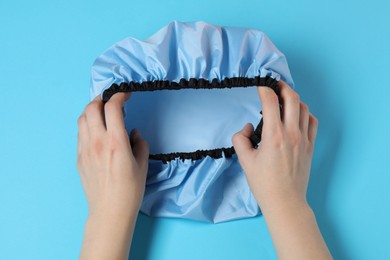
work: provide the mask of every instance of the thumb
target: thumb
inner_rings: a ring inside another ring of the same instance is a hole
[[[138,129],[134,128],[131,133],[130,136],[130,141],[134,157],[136,159],[137,163],[143,167],[147,167],[148,163],[149,153],[149,146],[147,142],[141,135],[141,134]]]
[[[242,130],[234,134],[232,138],[232,143],[240,161],[245,158],[255,150],[252,145],[250,138],[251,134],[254,132],[254,128],[252,124],[251,123],[247,123]]]

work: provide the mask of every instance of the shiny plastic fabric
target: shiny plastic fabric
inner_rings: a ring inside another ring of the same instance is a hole
[[[277,80],[282,79],[293,87],[293,83],[285,57],[272,43],[266,35],[259,30],[242,28],[216,26],[202,22],[183,23],[174,21],[149,38],[143,41],[129,37],[115,44],[98,57],[92,67],[92,73],[90,93],[91,99],[102,94],[114,84],[163,80],[174,82],[191,78],[223,81],[225,78],[240,77],[250,78],[267,76]],[[124,106],[126,128],[128,132],[137,127],[148,142],[151,154],[179,152],[191,152],[201,149],[212,149],[232,146],[231,137],[249,121],[256,127],[261,117],[260,112],[261,106],[256,87],[247,87],[212,89],[193,89],[184,87],[179,90],[166,90],[134,92]],[[224,157],[216,159],[209,156],[196,160],[176,158],[165,164],[160,161],[150,159],[145,194],[141,209],[147,215],[154,216],[184,218],[215,223],[260,215],[260,210],[250,190],[236,154],[229,158]]]

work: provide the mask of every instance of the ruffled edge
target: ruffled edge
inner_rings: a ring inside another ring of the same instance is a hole
[[[271,87],[279,97],[279,92],[277,86],[278,80],[275,79],[268,76],[264,77],[257,76],[253,78],[241,77],[224,78],[221,82],[217,79],[209,80],[201,78],[200,79],[192,78],[188,80],[183,78],[178,82],[166,80],[162,80],[138,82],[123,82],[119,84],[114,83],[108,88],[103,91],[102,96],[103,103],[106,103],[115,93],[122,92],[130,92],[164,90],[178,90],[187,88],[196,89],[209,89],[222,88],[245,87],[251,87],[255,86],[264,87]],[[222,158],[224,153],[226,158],[230,158],[235,153],[234,146],[226,148],[221,148],[206,150],[199,150],[192,152],[181,152],[154,154],[149,154],[149,159],[154,160],[160,160],[165,164],[172,160],[179,158],[183,161],[187,159],[196,160],[209,156],[215,159]],[[261,140],[263,121],[262,117],[250,139],[253,147],[256,149]]]

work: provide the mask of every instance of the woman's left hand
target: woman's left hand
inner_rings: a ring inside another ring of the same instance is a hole
[[[148,163],[149,150],[148,143],[143,139],[138,131],[134,129],[129,137],[125,128],[122,109],[124,103],[130,94],[117,93],[104,105],[100,96],[96,97],[86,108],[78,120],[79,131],[78,138],[78,154],[77,167],[79,171],[82,184],[86,195],[89,208],[89,214],[86,227],[81,257],[89,258],[88,249],[99,251],[106,250],[107,258],[116,259],[116,253],[109,254],[111,248],[104,248],[111,245],[113,250],[117,252],[121,251],[121,257],[128,252],[134,227],[144,194]],[[95,252],[97,259],[103,257]],[[123,246],[115,249],[119,245]]]

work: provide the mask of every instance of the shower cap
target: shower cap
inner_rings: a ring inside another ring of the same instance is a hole
[[[116,43],[99,56],[92,65],[90,93],[91,100],[100,94],[104,103],[117,92],[133,92],[124,105],[124,117],[127,133],[136,127],[148,143],[150,152],[145,192],[140,211],[150,216],[181,218],[215,223],[252,217],[262,213],[249,187],[231,141],[232,136],[249,122],[257,126],[251,139],[254,148],[260,143],[262,125],[261,106],[256,86],[269,87],[277,91],[277,82],[282,79],[292,87],[294,86],[285,56],[281,53],[264,33],[256,29],[218,26],[199,21],[186,23],[177,21],[173,21],[146,40],[141,40],[130,37]]]

